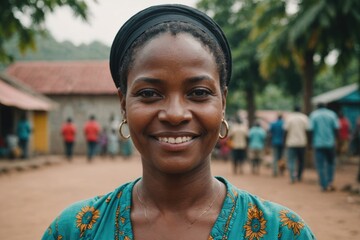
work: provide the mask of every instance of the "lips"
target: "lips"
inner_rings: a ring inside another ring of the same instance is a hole
[[[156,139],[160,142],[168,143],[173,144],[179,144],[183,143],[188,142],[193,139],[193,137],[187,136],[179,136],[175,137],[159,137]]]

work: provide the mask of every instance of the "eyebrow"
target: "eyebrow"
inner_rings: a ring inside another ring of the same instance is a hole
[[[160,79],[155,78],[143,77],[139,77],[141,78],[137,78],[135,81],[135,83],[144,82],[152,84],[161,84],[162,82],[162,80]]]
[[[204,75],[199,75],[201,76],[197,76],[191,77],[187,79],[186,80],[191,83],[193,84],[197,84],[196,83],[205,81],[206,82],[215,82],[215,79],[211,78],[210,76]]]
[[[187,83],[194,84],[201,82],[212,82],[217,81],[209,76],[205,75],[198,75],[200,76],[195,76],[187,78],[185,82]],[[144,82],[148,83],[153,84],[159,85],[163,83],[163,79],[144,77],[140,77],[135,80],[135,83]]]

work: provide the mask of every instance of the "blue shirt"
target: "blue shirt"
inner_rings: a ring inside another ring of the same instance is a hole
[[[302,240],[310,240],[315,239],[314,235],[301,217],[288,208],[272,202],[261,199],[247,192],[238,189],[222,178],[218,177],[217,179],[225,184],[227,189],[227,194],[220,213],[210,232],[208,240],[220,240],[224,239],[235,240],[247,239],[270,240],[276,239],[285,240],[291,239]],[[134,240],[131,218],[132,192],[135,184],[138,180],[135,181],[125,184],[114,191],[110,193],[73,204],[61,213],[48,228],[43,235],[42,240],[75,240],[79,239],[84,240],[109,240],[113,239],[126,240]]]
[[[28,140],[30,136],[31,130],[31,128],[29,122],[25,120],[20,120],[17,127],[17,134],[19,138],[19,139],[24,140]]]
[[[328,109],[324,108],[319,108],[311,113],[310,115],[309,130],[312,131],[313,141],[312,143],[313,147],[318,148],[326,147],[327,148],[335,146],[335,139],[336,141],[335,131],[339,128],[337,115],[332,111]]]
[[[278,120],[272,123],[271,123],[269,131],[271,135],[271,142],[273,146],[281,146],[283,145],[284,135],[284,131],[283,127],[284,123],[282,119],[278,119]]]
[[[251,128],[249,132],[249,148],[252,149],[257,150],[261,150],[264,148],[265,142],[266,134],[265,130],[260,127],[256,126],[255,126]]]

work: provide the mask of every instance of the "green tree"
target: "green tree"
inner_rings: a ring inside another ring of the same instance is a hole
[[[234,101],[234,99],[238,99],[239,91],[242,91],[245,96],[246,106],[248,114],[248,120],[251,125],[255,120],[256,102],[256,93],[262,91],[265,87],[266,83],[259,73],[259,56],[257,53],[257,49],[258,45],[261,41],[262,36],[259,36],[255,39],[250,39],[249,35],[253,26],[251,21],[249,21],[254,13],[257,1],[251,0],[200,0],[197,5],[198,8],[208,13],[221,26],[225,33],[231,46],[233,59],[233,66],[232,79],[229,88],[229,103],[234,105],[227,107],[234,111],[236,107],[240,107]]]
[[[360,32],[360,1],[356,0],[346,0],[348,1],[334,0],[330,1],[324,0],[303,0],[294,5],[297,9],[296,13],[289,14],[285,10],[289,3],[295,3],[295,1],[268,0],[260,1],[253,19],[256,27],[253,30],[252,34],[256,37],[262,34],[262,31],[271,29],[272,33],[266,36],[263,43],[258,47],[262,54],[260,68],[262,76],[267,77],[271,75],[279,66],[288,67],[292,60],[296,65],[297,69],[301,73],[303,90],[303,103],[306,114],[311,111],[311,99],[313,95],[313,89],[315,76],[325,64],[325,59],[332,50],[338,52],[338,56],[334,69],[338,72],[344,71],[354,57],[358,58],[360,67],[360,56],[359,52]]]
[[[87,21],[88,15],[88,7],[84,0],[1,0],[0,17],[0,62],[4,63],[13,61],[13,56],[6,51],[4,44],[11,39],[16,36],[18,37],[18,48],[22,54],[29,48],[36,49],[36,45],[35,36],[39,34],[45,34],[45,28],[44,23],[47,14],[52,12],[57,8],[63,6],[69,6],[73,13],[85,21]]]

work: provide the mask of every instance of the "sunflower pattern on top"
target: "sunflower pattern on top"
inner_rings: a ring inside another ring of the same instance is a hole
[[[266,233],[266,224],[267,222],[264,217],[262,211],[258,209],[259,208],[255,205],[250,203],[250,206],[247,213],[247,219],[246,223],[244,227],[245,231],[245,238],[250,240],[259,239],[263,238]]]
[[[305,225],[302,219],[301,219],[296,215],[290,211],[286,209],[282,210],[281,210],[279,214],[280,214],[280,217],[282,224],[283,222],[282,226],[286,226],[290,229],[292,230],[294,235],[300,235],[301,230],[305,227]]]
[[[218,217],[211,230],[208,240],[239,240],[243,239],[248,240],[288,239],[305,240],[310,240],[315,238],[308,226],[305,223],[296,213],[280,205],[260,198],[245,191],[236,188],[224,178],[216,177],[219,181],[226,185],[227,190],[227,194]],[[63,211],[55,220],[44,233],[43,240],[88,240],[99,239],[130,240],[134,239],[131,218],[132,190],[134,186],[139,179],[123,185],[114,191],[103,196],[100,196],[73,204]]]
[[[87,206],[85,206],[80,210],[76,216],[76,227],[80,229],[80,238],[82,237],[87,229],[92,229],[93,225],[95,224],[97,220],[100,216],[100,212],[93,207]]]

